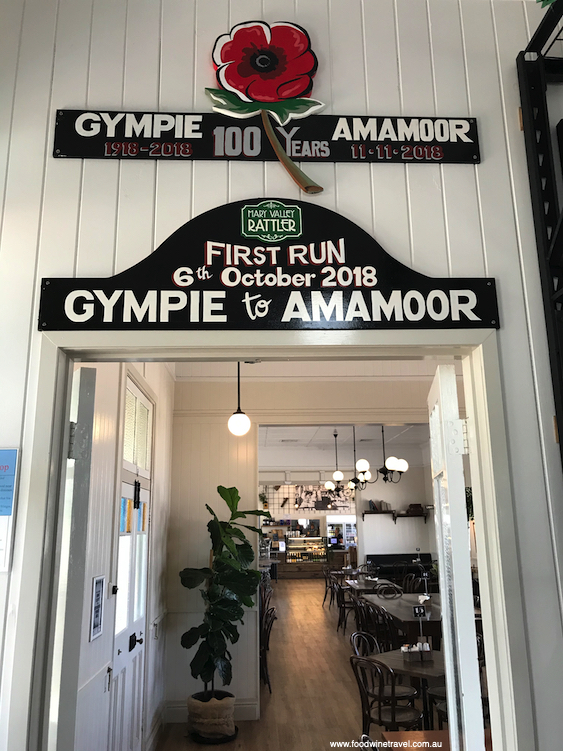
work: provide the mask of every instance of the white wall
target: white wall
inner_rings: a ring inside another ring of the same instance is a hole
[[[222,520],[229,517],[228,508],[216,490],[218,485],[238,488],[241,498],[240,509],[256,509],[258,505],[257,428],[254,424],[247,435],[237,438],[228,431],[224,414],[217,414],[217,402],[209,392],[210,400],[202,399],[198,390],[187,385],[176,390],[173,443],[172,503],[167,548],[166,584],[168,609],[166,640],[167,720],[171,722],[185,722],[187,717],[187,696],[203,689],[203,684],[191,677],[189,664],[198,647],[187,650],[180,646],[181,635],[190,628],[201,623],[204,607],[199,589],[188,590],[181,585],[179,572],[186,567],[203,567],[209,565],[211,545],[207,526],[210,516],[206,508],[207,503]],[[239,626],[240,639],[230,650],[233,656],[233,680],[228,689],[236,695],[236,719],[257,719],[259,714],[258,639],[258,614],[256,607],[245,614],[245,626]]]
[[[53,394],[46,393],[39,368],[41,351],[53,356],[36,328],[40,279],[44,276],[105,276],[140,261],[174,230],[195,215],[227,201],[258,195],[297,198],[298,194],[278,164],[108,162],[52,159],[54,113],[57,107],[209,111],[204,88],[215,84],[209,56],[216,37],[238,22],[254,18],[295,20],[307,28],[320,61],[313,94],[328,104],[326,112],[338,114],[471,115],[479,120],[482,160],[479,166],[322,164],[308,167],[311,177],[326,186],[323,194],[312,198],[350,218],[373,235],[394,257],[424,274],[442,276],[492,276],[497,278],[501,327],[498,337],[511,488],[511,513],[517,524],[520,567],[511,596],[521,602],[528,640],[522,646],[532,675],[535,745],[547,749],[561,732],[557,688],[563,668],[559,548],[563,534],[562,482],[558,450],[553,437],[553,406],[523,142],[517,116],[519,102],[514,60],[545,12],[532,0],[399,0],[297,0],[290,4],[276,0],[160,0],[12,0],[4,5],[0,36],[2,82],[0,154],[0,222],[0,320],[2,444],[20,447],[22,460],[12,575],[0,574],[0,605],[5,601],[5,616],[1,618],[3,656],[0,701],[0,744],[8,737],[10,751],[25,748],[33,658],[29,646],[35,637],[50,446],[43,437]],[[233,347],[249,341],[245,334],[232,336]],[[272,334],[272,345],[283,339]]]
[[[368,509],[368,500],[381,500],[390,504],[391,509],[404,512],[410,503],[419,503],[424,507],[433,504],[431,479],[429,467],[410,467],[397,484],[385,483],[380,479],[376,484],[368,486],[361,494],[361,500],[358,504],[358,535],[359,539],[358,552],[359,558],[363,563],[367,554],[392,553],[415,553],[418,546],[423,553],[431,553],[436,547],[433,515],[431,511],[426,521],[421,518],[400,518],[394,524],[392,515],[366,515],[362,522],[361,511]]]

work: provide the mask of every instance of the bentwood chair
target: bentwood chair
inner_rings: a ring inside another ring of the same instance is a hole
[[[337,632],[342,625],[343,629],[343,633],[345,636],[348,615],[353,610],[354,606],[352,600],[347,597],[347,590],[342,587],[337,581],[335,585],[336,600],[338,608],[338,615]]]
[[[365,657],[375,654],[379,654],[381,651],[375,638],[371,633],[360,631],[355,631],[350,637],[351,645],[356,656]]]
[[[329,604],[329,608],[332,603],[332,598],[333,598],[331,586],[330,575],[330,566],[323,566],[322,570],[325,582],[325,589],[323,601],[322,606],[324,606],[327,596],[330,591],[331,597]]]
[[[277,617],[275,607],[271,607],[263,614],[262,621],[260,628],[260,646],[259,650],[260,662],[260,674],[263,681],[268,687],[270,694],[272,692],[269,674],[267,657],[269,646],[271,631],[274,621]]]
[[[397,688],[409,688],[398,686],[395,673],[392,669],[373,658],[367,659],[351,655],[350,660],[358,686],[360,694],[362,711],[362,732],[368,735],[371,724],[376,724],[390,730],[422,728],[423,713],[413,706],[398,704]]]
[[[353,607],[356,626],[356,631],[361,632],[366,631],[365,624],[366,626],[365,608],[366,602],[360,597],[353,592],[349,592],[349,596]]]

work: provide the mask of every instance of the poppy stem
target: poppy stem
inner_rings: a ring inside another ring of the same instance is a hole
[[[300,169],[296,165],[287,154],[276,136],[269,118],[267,111],[262,109],[260,112],[265,131],[276,155],[291,177],[303,191],[309,194],[314,194],[322,192],[323,188],[312,180]]]

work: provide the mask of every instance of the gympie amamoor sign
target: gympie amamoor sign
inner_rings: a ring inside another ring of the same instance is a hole
[[[278,159],[258,119],[233,122],[233,118],[215,113],[196,114],[66,110],[59,110],[57,114],[53,155],[60,158],[135,159],[274,161]],[[294,120],[284,126],[277,125],[274,129],[288,156],[300,162],[480,163],[480,155],[476,122],[474,118],[357,116],[311,115],[305,119]]]
[[[58,278],[42,279],[39,330],[222,330],[498,328],[499,322],[494,279],[435,279],[419,274],[395,260],[367,233],[351,221],[319,205],[294,200],[258,198],[224,205],[206,212],[183,225],[144,260],[114,277],[92,279]]]

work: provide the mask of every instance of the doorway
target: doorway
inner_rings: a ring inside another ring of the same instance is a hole
[[[281,348],[277,348],[282,350],[278,355],[283,354],[283,350],[285,349],[285,354],[293,354],[294,357],[298,353],[302,359],[305,355],[305,351],[299,347],[290,349]],[[356,351],[356,355],[359,351],[365,357],[373,357],[376,353],[372,346],[368,347],[359,347]],[[475,378],[472,378],[471,383],[471,387],[475,389],[475,393],[479,395],[478,393],[479,389],[483,389],[485,384],[481,380],[480,384]],[[259,417],[259,421],[262,422],[269,417],[271,420],[271,415],[268,415],[268,408],[266,407],[261,410],[262,414]],[[485,421],[480,428],[484,429],[490,427],[487,425],[486,408],[487,401],[485,398],[485,406],[482,408],[484,409]],[[334,359],[338,354],[338,357],[342,357],[345,353],[341,348],[338,352],[336,350],[331,353]],[[472,351],[473,351],[470,347],[469,352],[466,350],[465,358],[470,361],[473,356]],[[166,359],[171,359],[171,355],[174,353],[168,348],[165,354]],[[230,354],[232,356],[231,352],[223,348],[223,352],[226,360]],[[328,416],[328,420],[330,423],[330,407],[326,407],[326,413]],[[260,346],[251,350],[256,357],[256,353],[260,351]],[[51,370],[51,374],[54,380],[56,376],[56,368]],[[420,356],[420,351],[415,348],[410,350],[409,354],[417,351]],[[86,358],[93,357],[92,351],[90,354],[82,355],[83,357],[86,356]],[[223,417],[219,418],[218,416],[217,421],[218,426],[223,419]],[[115,358],[118,353],[114,350],[111,355]],[[318,351],[313,350],[312,348],[311,353],[316,355]],[[274,354],[270,351],[266,350],[271,357]],[[457,354],[460,354],[460,349],[457,347]],[[505,585],[502,581],[500,583],[502,588]],[[328,354],[328,350],[325,350],[324,355]],[[200,349],[200,353],[204,351],[204,349]],[[486,394],[482,394],[481,397],[486,396]],[[182,405],[179,406],[180,410],[182,409]],[[466,363],[466,365],[470,366],[470,363]],[[98,350],[97,355],[101,354]],[[393,352],[396,356],[397,351]],[[217,352],[213,353],[217,355]],[[480,357],[483,357],[482,353]],[[437,351],[440,352],[439,348]],[[185,357],[185,352],[183,354]],[[486,532],[483,533],[486,535]],[[518,746],[514,746],[515,748]],[[494,486],[494,479],[493,484]]]

